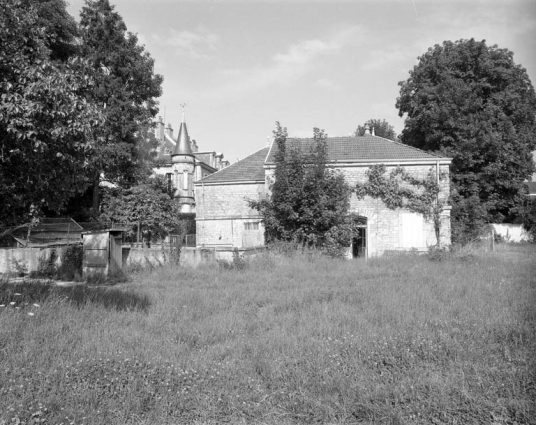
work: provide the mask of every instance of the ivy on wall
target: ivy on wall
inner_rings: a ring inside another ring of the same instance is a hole
[[[426,177],[421,179],[413,176],[402,167],[398,166],[387,175],[387,168],[383,163],[370,167],[367,173],[368,180],[363,183],[357,183],[355,189],[358,199],[362,199],[366,196],[381,200],[390,209],[406,209],[412,212],[422,214],[425,219],[433,221],[438,247],[440,243],[441,214],[444,204],[438,197],[440,189],[435,169],[431,168]],[[439,181],[446,178],[445,173],[439,173]]]

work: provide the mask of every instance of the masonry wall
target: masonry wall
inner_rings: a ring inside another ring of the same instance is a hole
[[[259,200],[265,196],[265,184],[258,182],[251,183],[208,185],[196,185],[196,191],[197,209],[196,220],[197,246],[212,246],[255,247],[264,245],[264,229],[258,212],[248,207],[247,199]]]
[[[424,250],[437,243],[433,222],[425,220],[421,215],[404,209],[391,210],[380,200],[369,197],[359,200],[356,195],[352,194],[350,204],[351,211],[367,218],[367,232],[368,256],[382,255],[385,251],[413,249]],[[345,176],[346,181],[353,187],[357,182],[362,183],[368,179],[367,173],[371,166],[357,164],[346,164],[335,167]],[[450,191],[449,182],[449,165],[439,165],[440,181],[440,191],[439,200],[447,205]],[[450,207],[445,207],[441,215],[441,228],[440,237],[442,245],[447,245],[451,244],[450,227]],[[422,179],[426,178],[431,170],[436,173],[436,164],[428,164],[426,165],[401,165],[404,169],[414,177]],[[274,169],[266,170],[267,181],[272,180]],[[386,176],[398,166],[389,164],[386,168]]]
[[[421,215],[403,209],[391,210],[380,200],[369,197],[359,200],[356,195],[352,194],[350,205],[351,211],[368,218],[368,247],[369,255],[379,255],[388,250],[396,250],[413,249],[424,250],[437,243],[433,222],[425,220]],[[352,187],[357,183],[365,182],[368,178],[367,173],[370,168],[369,166],[348,166],[339,168]],[[449,165],[439,165],[440,181],[440,191],[439,200],[447,204],[449,195]],[[436,173],[436,164],[430,165],[404,165],[403,168],[414,177],[424,180],[431,172]],[[450,244],[450,208],[445,208],[442,213],[441,240],[442,245]],[[397,167],[396,165],[386,166],[386,176]]]

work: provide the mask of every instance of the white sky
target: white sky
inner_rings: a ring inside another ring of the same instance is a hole
[[[232,163],[265,146],[277,120],[287,127],[291,136],[311,137],[313,126],[325,129],[329,136],[346,136],[370,118],[387,119],[399,134],[404,126],[395,105],[399,91],[398,82],[408,78],[408,72],[427,49],[446,40],[475,38],[513,51],[515,62],[525,67],[532,81],[536,84],[536,0],[347,0],[307,1],[303,0],[110,0],[124,20],[129,31],[137,33],[140,41],[155,60],[155,71],[164,76],[163,95],[160,99],[160,114],[177,132],[181,117],[181,103],[187,103],[186,118],[190,137],[198,142],[200,150],[220,151]],[[78,19],[84,0],[69,0],[69,13]]]

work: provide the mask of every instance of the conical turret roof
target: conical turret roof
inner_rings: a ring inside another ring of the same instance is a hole
[[[172,156],[177,155],[193,155],[190,143],[190,139],[188,133],[186,124],[184,120],[184,114],[181,122],[178,136],[176,145],[174,150]]]

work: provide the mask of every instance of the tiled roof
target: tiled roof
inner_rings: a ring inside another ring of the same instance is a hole
[[[362,136],[334,137],[327,137],[327,152],[329,161],[339,161],[343,162],[347,161],[368,160],[380,160],[384,161],[393,160],[420,160],[425,159],[436,160],[442,158],[441,157],[404,144],[379,137],[370,135]],[[310,150],[314,145],[314,138],[289,138],[286,145],[299,146],[300,150]],[[275,142],[266,163],[274,163],[275,154],[277,151],[277,146]]]
[[[263,167],[269,148],[266,147],[243,159],[225,168],[210,175],[199,181],[200,182],[209,183],[243,181],[264,181],[265,177],[265,173]]]

